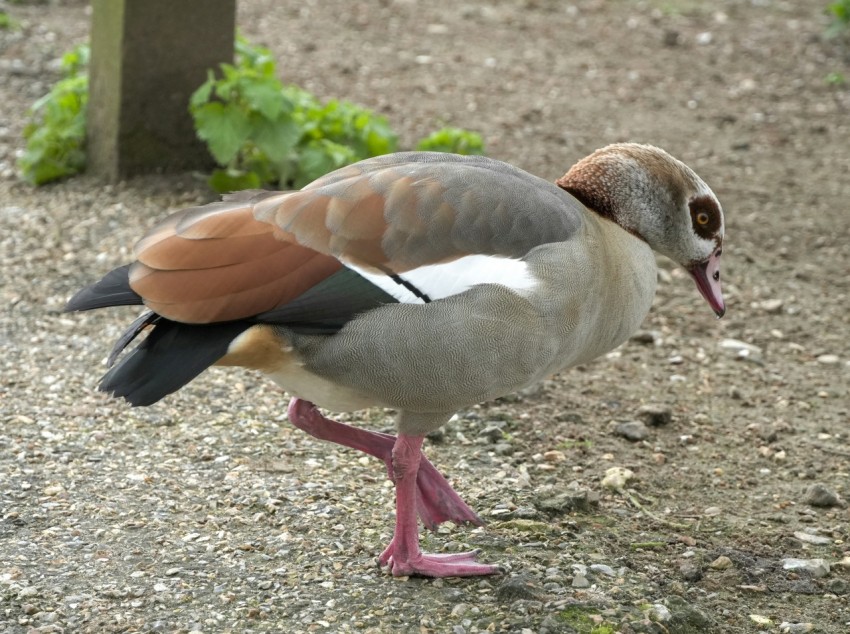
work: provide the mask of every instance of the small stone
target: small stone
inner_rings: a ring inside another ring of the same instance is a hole
[[[575,588],[587,588],[591,585],[588,579],[582,574],[578,573],[573,576],[571,585]]]
[[[811,506],[825,508],[838,506],[842,506],[842,501],[836,493],[822,484],[811,484],[804,493],[803,502]]]
[[[679,39],[680,35],[678,31],[670,29],[666,29],[664,32],[662,41],[665,47],[674,47],[679,45]]]
[[[686,562],[681,565],[679,571],[685,581],[696,582],[703,578],[702,570],[698,566],[691,562]]]
[[[168,588],[167,584],[161,583],[156,583],[153,587],[154,591],[157,592],[162,592],[166,591]]]
[[[677,595],[667,596],[662,602],[669,609],[672,615],[668,626],[668,631],[673,632],[718,632],[723,631],[718,626],[707,614],[685,599]]]
[[[645,345],[653,345],[660,340],[660,333],[657,331],[637,331],[629,340],[633,342]]]
[[[785,302],[781,299],[768,299],[770,300],[765,300],[759,303],[758,307],[766,313],[771,314],[775,314],[780,312]]]
[[[647,404],[640,407],[637,412],[637,417],[649,426],[656,427],[665,426],[671,423],[672,419],[672,409],[668,406],[656,404]]]
[[[807,559],[787,558],[782,560],[783,569],[788,571],[799,572],[804,572],[809,574],[816,578],[820,578],[829,574],[830,570],[829,564],[824,559]]]
[[[517,518],[508,520],[500,524],[500,526],[507,529],[511,529],[526,533],[544,534],[549,532],[553,528],[547,523],[531,519]]]
[[[760,615],[754,614],[750,614],[749,617],[754,624],[760,628],[765,628],[773,626],[773,622],[770,618]]]
[[[511,456],[514,452],[514,448],[511,444],[502,442],[498,443],[494,446],[494,453],[498,455],[505,456]]]
[[[837,355],[833,354],[824,354],[817,357],[817,362],[826,365],[835,365],[839,363],[840,359]]]
[[[637,442],[646,439],[648,435],[648,430],[645,423],[641,421],[630,421],[617,424],[614,430],[616,434],[621,436],[632,442]]]
[[[755,359],[760,359],[763,351],[758,346],[734,339],[723,339],[719,344],[720,348],[737,357],[746,359],[750,358]]]
[[[496,443],[504,439],[505,434],[503,430],[505,426],[504,421],[489,421],[484,429],[479,433],[479,437],[492,443]]]
[[[566,461],[566,456],[564,452],[557,450],[552,450],[544,452],[543,457],[544,461],[552,463],[558,463]]]
[[[720,507],[712,506],[704,509],[703,514],[710,517],[713,516],[717,516],[722,513],[722,509]]]
[[[779,625],[781,634],[805,634],[814,631],[814,624],[810,623],[797,623],[783,622]]]
[[[543,594],[533,581],[529,578],[524,576],[516,576],[505,580],[496,590],[496,595],[499,600],[510,603],[517,600],[542,600]]]
[[[52,485],[46,487],[43,491],[44,495],[49,496],[55,496],[62,493],[65,490],[61,484],[56,484]]]
[[[436,444],[440,444],[445,441],[446,433],[444,428],[441,427],[436,429],[429,432],[426,437],[429,441]]]
[[[612,467],[607,470],[605,475],[601,483],[604,488],[615,489],[622,489],[630,481],[634,478],[634,472],[626,468],[620,467]]]
[[[660,603],[652,604],[649,616],[652,621],[663,623],[668,622],[672,619],[672,614],[666,606]]]
[[[832,543],[834,541],[829,537],[819,535],[803,531],[797,531],[793,533],[794,537],[803,542],[818,545],[827,545]]]
[[[609,566],[602,564],[592,564],[590,567],[591,571],[598,573],[603,574],[610,577],[615,577],[616,575],[615,571]]]
[[[455,605],[451,611],[451,615],[457,617],[462,616],[468,611],[470,606],[465,603],[459,603]]]
[[[850,589],[848,586],[848,582],[843,579],[837,578],[830,580],[827,584],[828,590],[832,593],[839,596],[846,595]]]
[[[721,555],[709,564],[709,567],[715,570],[725,570],[730,568],[733,564],[732,560],[728,556]]]
[[[558,515],[562,515],[572,511],[589,512],[593,506],[598,505],[600,497],[599,493],[586,490],[563,493],[552,496],[543,497],[534,501],[535,507],[540,511],[554,516]]]

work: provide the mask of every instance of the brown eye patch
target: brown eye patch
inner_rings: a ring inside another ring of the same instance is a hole
[[[707,239],[711,239],[715,238],[721,227],[721,212],[715,200],[709,196],[701,196],[690,200],[689,205],[693,228],[696,234],[702,238]]]

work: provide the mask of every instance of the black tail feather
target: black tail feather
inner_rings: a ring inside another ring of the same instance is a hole
[[[226,354],[230,342],[253,324],[246,321],[198,325],[179,323],[151,314],[141,316],[118,341],[125,346],[148,324],[153,323],[154,327],[142,343],[126,356],[101,379],[99,389],[112,395],[122,397],[135,406],[150,405],[181,388]]]
[[[133,322],[124,332],[114,345],[107,360],[107,367],[112,368],[120,354],[142,331],[150,325],[154,325],[162,319],[159,315],[151,311],[143,314]]]
[[[130,288],[129,279],[129,272],[130,264],[114,269],[99,281],[77,292],[65,306],[64,312],[82,311],[112,306],[131,305],[139,305],[143,304],[142,298]]]

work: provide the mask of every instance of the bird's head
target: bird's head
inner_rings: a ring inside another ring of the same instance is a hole
[[[722,253],[724,230],[724,218],[721,206],[713,192],[693,170],[661,149],[647,145],[623,143],[604,147],[578,162],[556,183],[601,216],[608,218],[646,242],[651,248],[667,256],[685,268],[694,279],[700,292],[719,318],[726,312],[721,290],[719,259]]]

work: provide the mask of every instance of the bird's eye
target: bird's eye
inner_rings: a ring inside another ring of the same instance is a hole
[[[696,222],[702,226],[707,225],[710,219],[708,214],[705,212],[699,212],[696,216]]]

